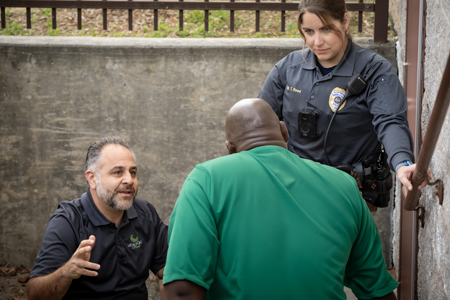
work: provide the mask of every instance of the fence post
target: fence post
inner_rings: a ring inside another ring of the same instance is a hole
[[[31,9],[32,8],[28,7],[26,9],[26,15],[27,29],[31,29]]]
[[[105,7],[102,11],[103,15],[103,30],[107,30],[107,10]],[[106,1],[108,0],[104,0],[102,1]]]
[[[184,25],[184,21],[183,10],[179,10],[179,31],[183,31]],[[179,2],[183,2],[183,0],[179,0]]]
[[[6,28],[6,20],[5,7],[1,7],[1,28],[4,29]]]
[[[374,42],[379,43],[384,43],[388,42],[387,37],[388,20],[389,12],[389,0],[376,0],[375,3],[375,10],[374,33]]]
[[[57,29],[57,19],[56,8],[52,8],[52,29],[55,30]]]

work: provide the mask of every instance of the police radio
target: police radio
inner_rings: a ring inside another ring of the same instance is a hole
[[[391,194],[390,191],[393,186],[393,180],[387,160],[387,155],[379,142],[378,147],[377,145],[378,150],[364,157],[357,162],[351,165],[345,164],[334,167],[351,175],[357,182],[359,188],[364,199],[371,204],[377,207],[387,207],[389,203]]]

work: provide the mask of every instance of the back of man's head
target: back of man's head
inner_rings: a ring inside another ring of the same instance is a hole
[[[124,147],[130,151],[135,161],[137,160],[133,151],[125,141],[125,140],[119,137],[115,136],[109,137],[104,137],[97,141],[92,144],[88,149],[86,158],[85,163],[85,171],[90,170],[98,174],[98,171],[101,167],[102,149],[106,146],[112,144],[119,145]]]
[[[227,146],[229,153],[233,153],[252,149],[256,147],[268,145],[275,145],[285,147],[288,139],[288,134],[284,123],[279,121],[278,118],[268,103],[261,99],[243,99],[235,104],[228,113],[226,119],[226,130]]]

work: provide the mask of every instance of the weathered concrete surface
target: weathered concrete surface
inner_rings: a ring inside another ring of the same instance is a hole
[[[445,189],[443,206],[439,206],[435,187],[427,187],[422,194],[421,201],[426,211],[425,227],[419,231],[418,276],[418,293],[419,299],[450,299],[450,195],[449,191],[450,183],[450,168],[449,164],[450,152],[450,125],[449,120],[450,112],[447,112],[447,116],[442,129],[430,166],[434,179],[438,178],[443,180]],[[425,134],[444,71],[450,51],[450,33],[448,29],[450,25],[449,15],[450,9],[450,1],[438,0],[427,2],[425,52],[424,75],[425,92],[423,96],[422,113],[422,133]],[[444,85],[449,85],[448,81]]]
[[[399,62],[398,75],[400,80],[403,85],[404,83],[404,69],[403,63],[405,60],[406,31],[406,0],[389,0],[389,12],[390,22],[392,23],[392,27],[396,35],[397,45],[397,62]]]
[[[140,185],[139,196],[153,203],[163,219],[167,223],[185,177],[196,164],[226,154],[224,128],[224,118],[229,108],[239,99],[256,96],[267,75],[276,62],[290,52],[302,48],[302,41],[295,39],[181,39],[0,37],[0,262],[10,261],[14,265],[33,265],[48,219],[60,201],[78,198],[86,189],[83,167],[87,148],[94,140],[106,135],[123,136],[137,153]],[[368,39],[357,39],[358,44],[379,52],[395,64],[394,42],[378,46]],[[386,214],[379,212],[376,217],[386,221]],[[389,256],[389,246],[385,246]]]
[[[418,299],[450,299],[450,197],[448,190],[450,183],[449,173],[450,143],[448,138],[450,134],[449,111],[440,134],[430,166],[434,180],[438,178],[443,180],[444,186],[444,202],[442,206],[439,205],[435,187],[426,187],[423,191],[420,201],[426,210],[425,217],[425,227],[419,229],[418,245],[419,243],[417,291]],[[448,29],[450,22],[448,13],[450,9],[450,2],[445,0],[426,1],[424,71],[423,69],[424,92],[422,99],[422,113],[421,117],[422,137],[425,135],[438,91],[441,84],[442,76],[450,51],[450,33]],[[403,54],[403,58],[399,59],[399,65],[403,65],[404,58],[406,15],[406,0],[392,0],[390,4],[390,15],[394,15],[392,7],[396,6],[398,14],[402,16],[400,22],[393,22],[398,24],[397,32],[403,32],[399,37],[399,49]],[[397,208],[393,217],[394,222],[394,263],[399,262],[399,227],[400,213]],[[395,204],[400,207],[399,199]]]

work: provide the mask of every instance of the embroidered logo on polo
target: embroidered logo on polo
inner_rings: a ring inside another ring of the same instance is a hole
[[[342,101],[345,95],[345,90],[337,87],[333,89],[329,97],[329,105],[332,111],[335,112],[339,105]],[[339,111],[343,109],[346,103],[346,101],[344,101],[344,102],[339,109]]]
[[[130,243],[127,245],[129,249],[130,248],[135,249],[140,247],[142,243],[142,240],[139,240],[138,236],[137,234],[135,238],[133,233],[130,237],[130,241],[133,243]]]
[[[287,85],[286,88],[288,91],[293,91],[299,93],[303,92],[302,91],[297,89],[293,87],[291,87]]]

